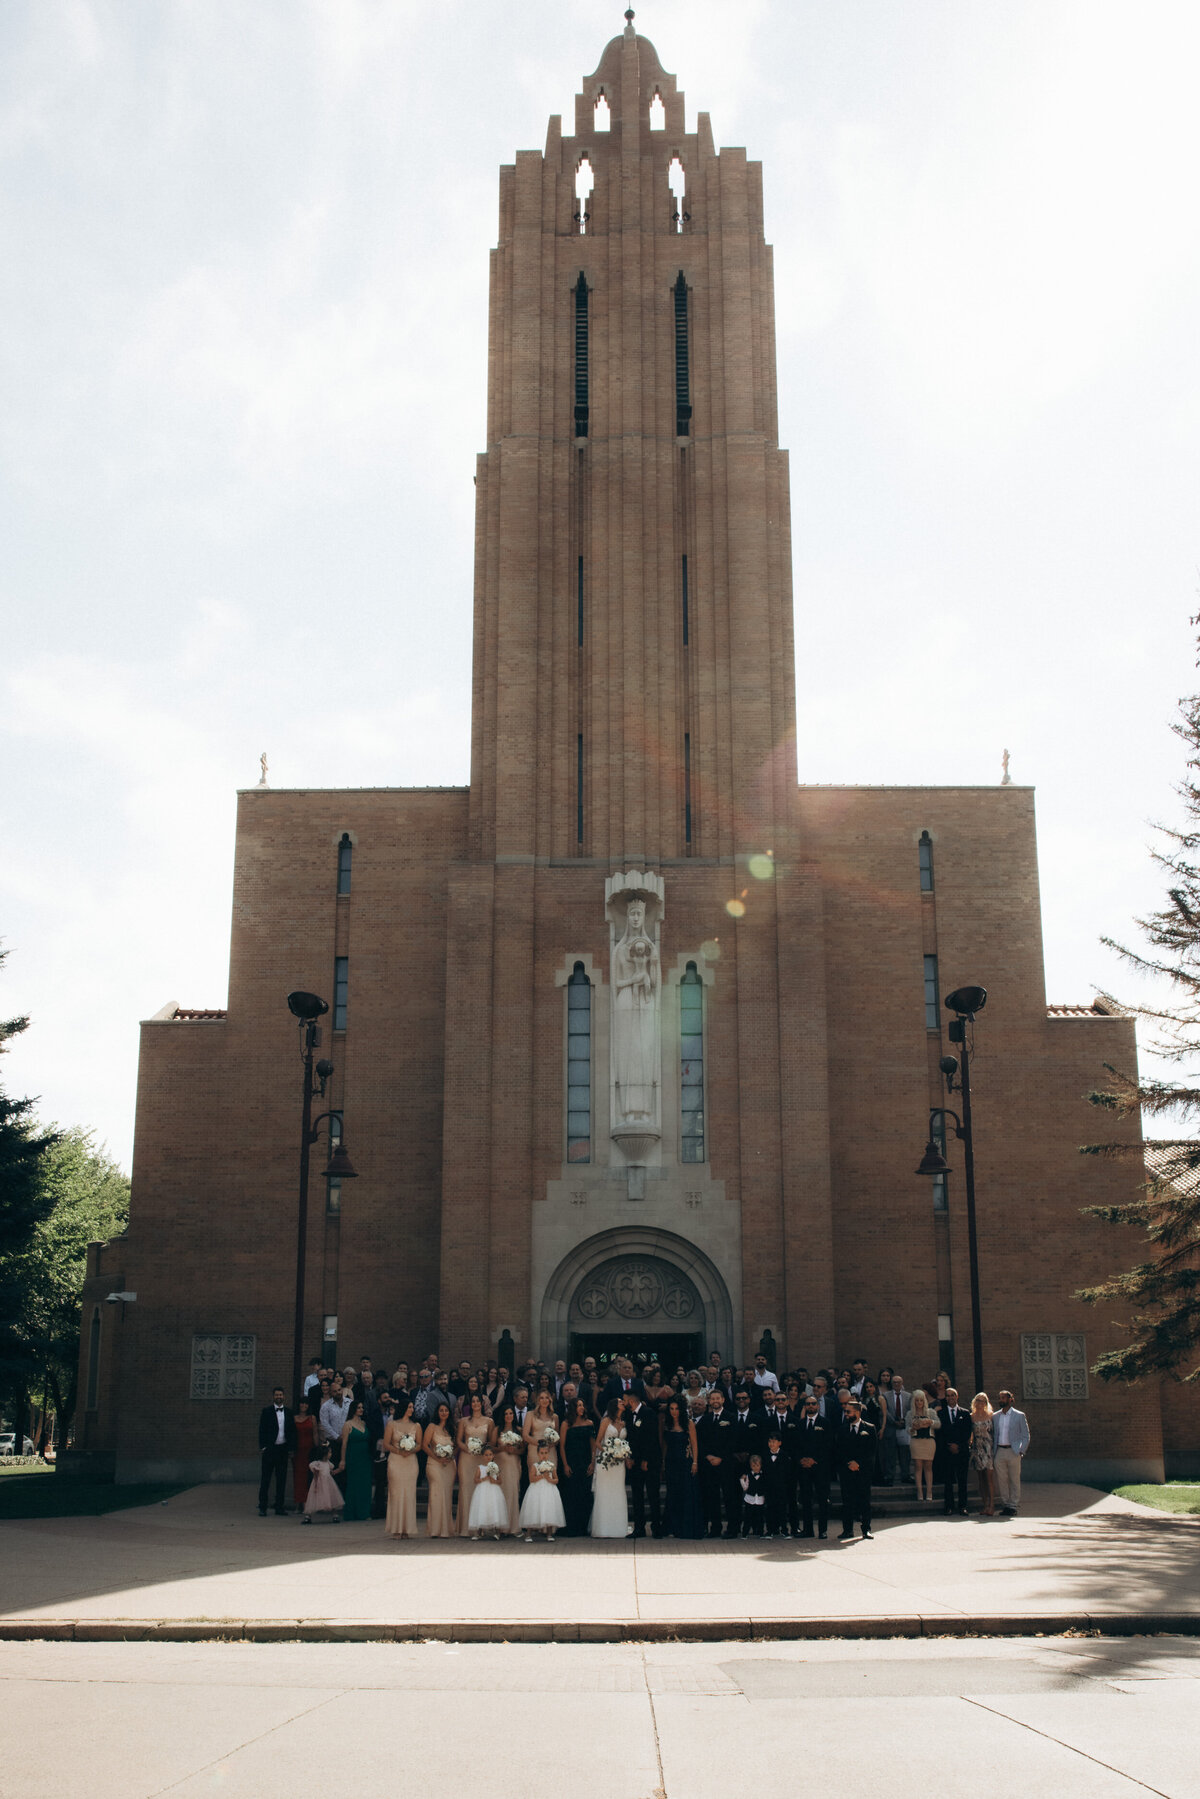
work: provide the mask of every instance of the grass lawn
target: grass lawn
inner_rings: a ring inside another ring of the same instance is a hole
[[[0,1463],[0,1520],[98,1515],[167,1499],[184,1490],[183,1485],[158,1483],[119,1485],[57,1477],[53,1468],[24,1466],[4,1467]]]
[[[1131,1485],[1114,1488],[1116,1496],[1170,1513],[1200,1515],[1200,1482],[1169,1482],[1164,1484]]]

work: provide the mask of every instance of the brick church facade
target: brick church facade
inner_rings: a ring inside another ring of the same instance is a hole
[[[85,1306],[78,1448],[120,1478],[245,1478],[254,1467],[257,1408],[291,1369],[301,1071],[286,994],[305,987],[331,1000],[319,1052],[336,1066],[323,1105],[340,1109],[357,1180],[313,1185],[304,1285],[305,1355],[481,1358],[509,1339],[520,1358],[628,1348],[690,1365],[713,1348],[741,1362],[769,1332],[781,1367],[866,1357],[921,1380],[952,1359],[969,1398],[971,1322],[960,1147],[951,1136],[945,1181],[914,1175],[942,1085],[950,988],[983,983],[974,1102],[984,1369],[989,1390],[1011,1385],[1032,1420],[1034,1474],[1159,1478],[1181,1426],[1155,1393],[1112,1390],[1086,1373],[1114,1330],[1072,1297],[1125,1253],[1117,1237],[1079,1212],[1137,1186],[1135,1166],[1079,1158],[1097,1123],[1080,1096],[1135,1053],[1132,1022],[1100,1005],[1046,1008],[1031,790],[1024,788],[804,788],[797,780],[788,462],[777,432],[772,256],[763,234],[761,169],[740,148],[716,151],[707,114],[689,134],[675,81],[631,24],[581,86],[571,135],[552,117],[544,152],[525,151],[501,171],[499,245],[492,254],[487,450],[478,458],[471,782],[467,789],[247,790],[239,798],[228,1009],[166,1008],[143,1025],[130,1229],[92,1252]]]

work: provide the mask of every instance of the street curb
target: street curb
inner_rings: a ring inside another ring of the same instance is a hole
[[[0,1641],[341,1643],[345,1642],[550,1643],[660,1643],[669,1642],[894,1638],[1004,1637],[1092,1633],[1108,1636],[1169,1634],[1200,1637],[1200,1611],[1186,1612],[1102,1612],[965,1615],[898,1614],[893,1616],[580,1621],[556,1620],[472,1620],[425,1622],[391,1622],[343,1619],[195,1620],[0,1619]]]

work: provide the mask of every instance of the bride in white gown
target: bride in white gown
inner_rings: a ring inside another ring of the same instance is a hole
[[[594,1500],[589,1529],[591,1536],[602,1538],[625,1538],[630,1530],[626,1489],[626,1462],[619,1461],[607,1467],[602,1464],[601,1452],[607,1436],[614,1434],[624,1441],[627,1433],[621,1419],[622,1403],[615,1398],[608,1404],[597,1440],[596,1463],[593,1479]]]

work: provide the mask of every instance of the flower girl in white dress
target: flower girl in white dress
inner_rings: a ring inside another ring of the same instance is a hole
[[[597,1440],[595,1472],[593,1479],[594,1502],[589,1527],[592,1537],[624,1539],[630,1532],[626,1486],[626,1469],[629,1463],[613,1445],[626,1443],[626,1431],[621,1419],[622,1402],[614,1398],[607,1407]]]
[[[557,1529],[565,1527],[566,1519],[557,1484],[557,1458],[553,1445],[530,1451],[530,1484],[520,1507],[519,1526],[525,1533],[525,1540],[530,1542],[532,1531],[541,1530],[552,1541]]]
[[[489,1531],[497,1541],[500,1534],[508,1532],[508,1512],[507,1503],[500,1485],[500,1465],[495,1459],[485,1459],[479,1465],[476,1486],[470,1504],[468,1527],[470,1535],[477,1540]]]

